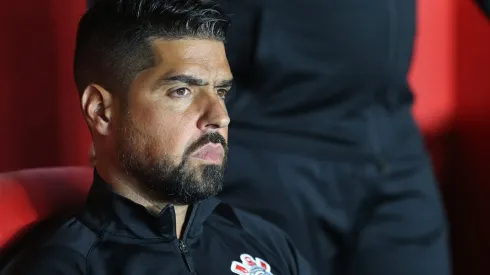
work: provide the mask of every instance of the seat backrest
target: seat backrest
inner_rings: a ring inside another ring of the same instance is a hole
[[[24,170],[0,174],[0,255],[8,248],[21,237],[31,228],[41,222],[55,215],[67,215],[73,213],[82,206],[88,193],[92,180],[93,173],[91,168],[85,167],[58,167],[54,168],[43,168]]]

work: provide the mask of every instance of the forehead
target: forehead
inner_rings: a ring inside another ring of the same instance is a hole
[[[227,79],[231,78],[231,73],[227,59],[223,42],[212,40],[189,39],[169,40],[164,40],[158,39],[153,42],[152,48],[156,62],[155,67],[159,73],[187,73],[200,76],[204,78],[221,79]]]

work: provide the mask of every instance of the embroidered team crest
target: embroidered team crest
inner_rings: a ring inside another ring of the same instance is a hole
[[[240,254],[240,258],[242,262],[233,261],[231,267],[231,271],[236,274],[243,275],[273,275],[271,272],[271,268],[269,264],[263,260],[259,258],[254,258],[247,254]]]

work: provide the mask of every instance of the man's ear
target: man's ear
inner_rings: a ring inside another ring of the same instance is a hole
[[[112,94],[100,86],[95,84],[90,84],[92,85],[87,86],[83,93],[81,98],[81,102],[82,112],[87,123],[92,132],[95,133],[95,132],[101,135],[108,135],[110,132],[110,128],[112,120],[112,116],[114,112],[114,100]]]

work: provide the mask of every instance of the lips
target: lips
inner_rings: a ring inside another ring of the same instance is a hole
[[[200,148],[191,155],[192,157],[208,161],[215,162],[220,162],[223,160],[224,154],[224,150],[221,144],[213,143],[208,143]]]

